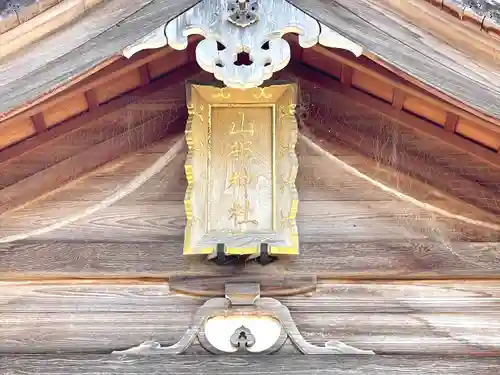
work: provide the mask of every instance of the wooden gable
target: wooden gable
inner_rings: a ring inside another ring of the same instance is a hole
[[[500,351],[498,313],[498,265],[500,261],[500,120],[454,98],[448,98],[403,72],[389,69],[372,56],[353,58],[350,54],[322,47],[302,50],[292,37],[292,63],[272,78],[295,83],[301,89],[298,110],[299,134],[296,149],[299,165],[296,183],[299,197],[298,224],[300,256],[281,257],[264,267],[253,260],[231,259],[220,266],[202,256],[184,257],[186,172],[186,81],[213,83],[213,77],[196,66],[193,54],[196,38],[184,52],[167,48],[142,52],[128,60],[121,58],[59,92],[6,115],[0,126],[0,356],[0,370],[27,370],[33,365],[46,374],[75,366],[75,373],[124,371],[124,362],[134,374],[162,368],[179,372],[194,360],[208,373],[218,371],[222,365],[233,371],[278,371],[272,366],[291,366],[290,373],[334,368],[362,373],[374,369],[396,374],[400,370],[461,374],[497,366]],[[373,358],[317,357],[304,362],[293,345],[287,343],[276,356],[245,359],[242,368],[233,369],[239,358],[218,362],[196,343],[182,356],[171,358],[113,358],[109,354],[153,339],[166,346],[176,343],[190,325],[192,315],[210,298],[223,296],[224,282],[260,281],[263,295],[279,299],[290,311],[299,331],[309,343],[320,346],[331,339],[376,354]],[[448,355],[469,355],[457,359]]]

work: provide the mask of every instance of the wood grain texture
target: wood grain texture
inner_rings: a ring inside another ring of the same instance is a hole
[[[24,179],[25,190],[16,185],[12,185],[1,190],[0,193],[2,204],[0,208],[2,212],[19,206],[39,196],[47,193],[63,184],[72,180],[106,162],[118,157],[124,153],[136,150],[165,137],[173,127],[183,122],[184,118],[177,118],[169,119],[166,114],[161,114],[139,125],[112,138],[106,140],[78,154],[58,163]]]
[[[411,204],[400,201],[391,195],[335,166],[327,156],[301,141],[298,145],[299,171],[305,166],[298,179],[299,196],[304,197],[299,209],[298,222],[301,239],[301,254],[297,260],[284,259],[276,264],[280,272],[307,272],[326,277],[378,278],[467,277],[497,277],[496,265],[500,258],[498,232],[483,229],[453,220],[441,218]],[[216,274],[240,272],[241,268],[220,268],[199,259],[189,261],[181,255],[185,221],[183,201],[186,185],[183,168],[184,155],[180,154],[160,173],[122,200],[82,220],[25,241],[1,245],[0,254],[0,272],[2,278],[57,277],[168,277],[174,275]],[[4,236],[42,228],[99,202],[130,181],[168,149],[169,141],[165,141],[106,165],[81,179],[36,202],[1,217],[2,225],[0,233]],[[422,200],[453,210],[459,209],[474,217],[488,220],[488,216],[452,199],[417,181],[396,174],[397,180],[387,182]],[[347,149],[334,147],[333,151],[357,168],[364,166],[366,173],[383,177],[383,171],[369,169],[366,161]],[[264,267],[261,272],[273,272],[277,270]]]
[[[301,205],[297,218],[297,225],[302,241],[319,243],[349,240],[353,242],[357,241],[416,240],[430,239],[438,242],[459,241],[500,241],[500,234],[496,231],[462,223],[458,220],[444,218],[408,203],[395,201],[358,202],[354,201],[335,201],[306,201]],[[101,210],[86,218],[53,231],[30,238],[34,240],[47,240],[62,241],[70,239],[77,241],[93,240],[98,241],[115,241],[118,236],[123,241],[137,241],[141,242],[160,241],[169,236],[183,236],[186,220],[183,202],[168,202],[157,201],[149,203],[143,202],[139,205],[117,203]],[[36,206],[39,210],[33,210],[34,207],[24,207],[3,217],[0,235],[4,236],[45,227],[71,213],[99,202],[58,201],[56,206],[51,202],[37,201]],[[45,212],[42,217],[39,212]]]
[[[0,162],[3,172],[0,176],[0,185],[5,187],[39,172],[88,148],[133,128],[137,124],[148,120],[163,113],[176,113],[180,116],[184,113],[181,107],[184,106],[185,100],[183,85],[185,78],[199,72],[199,68],[191,63],[173,73],[157,80],[146,87],[135,90],[76,118],[65,122],[63,126],[55,126],[48,131],[39,136],[28,139],[0,152]],[[4,124],[8,124],[14,120],[9,120]],[[50,120],[54,114],[48,116]]]
[[[0,59],[23,48],[31,43],[37,42],[45,36],[70,23],[80,16],[91,7],[101,2],[103,0],[68,0],[64,1],[58,0],[47,0],[37,1],[25,0],[20,2],[25,6],[16,12],[19,20],[22,23],[12,30],[3,33],[0,37]],[[31,3],[28,7],[26,3]]]
[[[304,337],[312,343],[319,345],[333,338],[357,347],[374,350],[379,354],[460,354],[473,353],[487,355],[500,354],[499,325],[498,284],[482,282],[449,284],[430,283],[396,284],[320,284],[318,291],[303,295],[279,298],[291,311],[292,317]],[[113,350],[126,348],[151,339],[167,344],[175,342],[186,330],[195,311],[207,299],[173,294],[166,284],[156,285],[104,284],[98,285],[74,283],[70,285],[47,285],[3,283],[1,287],[0,310],[1,323],[0,353],[50,353],[59,352],[108,353]],[[456,309],[467,304],[468,308],[458,314]]]
[[[293,65],[294,75],[284,72],[279,76],[284,79],[301,75],[299,79],[304,106],[302,110],[308,117],[303,120],[322,138],[327,137],[334,144],[339,143],[399,171],[416,177],[460,199],[495,213],[499,212],[498,207],[500,169],[494,166],[486,166],[481,159],[465,152],[456,145],[448,144],[436,136],[432,137],[414,127],[396,114],[392,118],[393,110],[392,105],[382,103],[358,91],[345,91],[338,82],[332,80],[328,81],[326,77],[303,66]],[[373,103],[390,108],[386,113],[379,112]],[[445,132],[427,122],[427,126],[435,131]],[[489,153],[492,158],[496,158],[495,153],[483,148],[482,151]],[[444,175],[449,176],[445,179],[439,177]]]
[[[343,168],[339,161],[392,188],[418,200],[469,218],[494,223],[498,221],[497,209],[499,172],[469,155],[412,130],[333,90],[326,90],[304,76],[298,80],[303,94],[299,111],[308,125],[301,128],[321,147],[314,147],[304,139],[298,144],[299,168],[297,183],[301,203],[297,219],[303,254],[296,260],[285,259],[276,263],[278,272],[310,272],[325,277],[376,278],[393,277],[397,278],[498,277],[499,232],[441,216],[401,199]],[[188,262],[181,255],[185,221],[183,202],[186,185],[182,154],[176,157],[169,166],[124,199],[74,223],[24,241],[2,245],[0,254],[2,278],[79,277],[128,277],[213,274],[222,270],[198,259]],[[98,203],[129,182],[167,150],[168,139],[146,149],[123,152],[122,157],[25,206],[1,216],[0,236],[13,235],[45,227]],[[164,90],[159,90],[131,109],[144,111],[154,117],[171,106]],[[59,148],[70,160],[82,141],[79,136],[65,139]],[[42,162],[52,156],[46,151],[26,153],[33,166],[47,173]],[[106,141],[123,124],[119,121],[104,126],[107,135],[95,147]],[[33,191],[36,180],[31,184],[21,183],[12,185],[11,192]],[[87,128],[89,142],[103,133],[97,124]],[[17,168],[5,168],[9,174],[24,170],[24,163],[16,163]],[[168,87],[183,96],[182,83]],[[297,79],[289,69],[282,74],[282,78]],[[226,273],[239,272],[238,268],[228,267]],[[51,159],[55,169],[60,163],[57,159]],[[57,130],[57,126],[44,133]],[[265,267],[262,272],[272,272]]]
[[[74,24],[63,33],[58,33],[23,54],[6,60],[0,68],[2,72],[1,79],[5,83],[0,90],[1,103],[0,112],[7,112],[21,105],[31,102],[41,95],[62,86],[83,73],[102,63],[105,59],[118,53],[126,46],[155,29],[186,9],[198,2],[194,0],[176,1],[166,0],[154,1],[146,0],[130,3],[129,1],[115,0],[95,9],[90,10],[88,14]],[[38,60],[32,57],[40,53]],[[23,60],[28,58],[31,63]]]
[[[496,375],[500,367],[500,361],[495,358],[436,356],[432,357],[404,356],[327,356],[297,356],[283,355],[242,357],[230,356],[173,356],[119,359],[104,355],[95,354],[81,355],[11,356],[0,357],[0,370],[21,374],[33,373],[50,375],[62,373],[71,373],[75,375],[88,375],[98,373],[104,375],[118,374],[122,375],[136,375],[148,373],[168,373],[197,375],[230,374],[243,374],[254,373],[270,375],[283,373],[284,368],[289,375],[307,374],[344,375],[361,375],[382,373],[386,375],[419,374],[424,373],[430,375]]]
[[[448,96],[456,99],[494,117],[500,117],[500,106],[497,99],[500,86],[500,79],[493,73],[488,73],[486,69],[461,57],[457,52],[447,48],[445,53],[438,48],[443,43],[422,31],[415,28],[393,14],[389,16],[377,10],[369,0],[346,1],[342,0],[331,2],[324,0],[313,0],[305,1],[291,0],[293,4],[310,14],[329,27],[362,46],[370,53],[376,56],[387,64],[405,72]]]
[[[338,281],[320,280],[313,291],[297,295],[276,297],[289,308],[292,313],[353,313],[411,314],[454,313],[483,313],[492,314],[500,310],[500,281],[494,281],[386,281],[374,282]],[[171,281],[134,283],[134,281],[85,281],[19,282],[0,282],[0,313],[96,313],[115,312],[132,313],[149,309],[170,311],[176,308],[188,312],[204,303],[208,298],[183,295],[175,291],[181,279],[175,279]],[[212,283],[219,292],[218,296],[224,296],[224,288],[220,288],[222,277],[203,278],[207,282],[206,289],[211,289]],[[310,281],[305,273],[296,280],[298,286],[300,280],[310,286]],[[226,278],[229,283],[238,279],[238,275]],[[281,275],[268,275],[270,280],[275,280]],[[263,284],[267,282],[265,275],[261,275]]]
[[[252,262],[240,267],[231,266],[219,267],[213,263],[199,259],[186,259],[182,254],[183,237],[163,237],[161,241],[139,242],[67,241],[23,241],[0,245],[0,278],[5,279],[26,279],[78,277],[167,277],[179,275],[230,275],[236,273],[250,274],[254,272],[269,273],[275,272],[306,273],[315,274],[322,278],[339,277],[359,279],[379,279],[394,278],[398,279],[429,278],[498,278],[498,270],[496,266],[500,260],[500,242],[457,242],[445,241],[441,242],[410,240],[353,242],[349,241],[322,243],[302,243],[299,257],[292,260],[282,259],[274,264],[263,268]]]
[[[6,150],[5,160],[2,164],[6,171],[0,177],[0,182],[4,187],[0,192],[0,205],[4,211],[47,192],[112,159],[136,150],[164,137],[168,133],[179,131],[184,125],[185,114],[183,108],[185,101],[182,91],[182,75],[185,69],[166,79],[160,79],[151,86],[137,90],[100,107],[96,110],[82,115],[61,126],[56,126],[26,145],[18,144],[17,150]],[[19,186],[13,185],[22,180]],[[192,68],[186,67],[188,72]],[[166,89],[161,87],[167,85]]]
[[[137,11],[147,4],[148,0],[143,0],[133,5],[131,4],[127,7],[126,1],[111,1],[98,11],[94,9],[65,30],[60,30],[39,43],[32,45],[25,49],[25,54],[17,54],[2,61],[2,80],[7,84],[11,83],[55,60],[77,47],[81,44],[89,41],[103,32],[113,25]],[[39,56],[39,59],[33,59],[32,56]],[[90,24],[94,27],[91,28],[85,27]]]
[[[469,3],[469,7],[464,7],[460,0],[412,0],[402,3],[391,0],[387,0],[378,3],[384,7],[398,12],[418,25],[424,23],[428,30],[442,39],[446,39],[454,47],[474,56],[474,54],[484,60],[494,59],[494,52],[498,51],[498,45],[492,37],[500,37],[499,19],[494,20],[495,16],[495,10],[498,11],[498,7],[494,1],[484,0],[474,3]],[[449,5],[462,10],[452,15],[456,18],[450,18]],[[438,12],[431,5],[435,6],[445,12]]]

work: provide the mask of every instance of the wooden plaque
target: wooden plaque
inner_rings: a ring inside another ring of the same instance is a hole
[[[298,254],[298,234],[295,220],[298,206],[298,198],[295,183],[298,165],[295,149],[297,137],[297,124],[295,116],[297,89],[296,84],[278,84],[246,90],[191,84],[187,88],[189,117],[186,129],[186,137],[189,150],[185,166],[188,185],[185,201],[187,221],[184,246],[184,254],[213,254],[218,244],[224,244],[226,254],[260,254],[261,244],[267,244],[269,254]]]

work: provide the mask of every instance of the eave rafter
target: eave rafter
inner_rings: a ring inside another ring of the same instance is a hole
[[[288,33],[299,34],[299,43],[302,48],[309,48],[319,43],[325,47],[347,49],[357,56],[362,54],[363,48],[303,12],[285,0],[264,1],[234,0],[203,0],[195,6],[123,50],[123,55],[128,58],[142,50],[159,48],[168,45],[177,50],[187,49],[189,35],[200,35],[205,38],[196,47],[196,59],[201,68],[213,74],[227,86],[234,88],[250,88],[259,86],[275,72],[281,70],[289,63],[291,56],[290,46],[282,37]],[[240,59],[242,54],[247,54],[250,60],[246,63]]]

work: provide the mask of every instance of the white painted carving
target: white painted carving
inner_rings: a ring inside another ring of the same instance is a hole
[[[113,355],[134,355],[143,356],[169,354],[184,354],[197,339],[203,348],[213,354],[243,353],[252,354],[273,354],[279,351],[288,339],[297,348],[300,353],[310,355],[342,354],[373,355],[373,351],[356,348],[339,341],[329,341],[323,346],[312,345],[302,336],[293,319],[287,307],[274,298],[260,298],[260,285],[242,283],[226,290],[226,298],[213,298],[208,300],[197,311],[190,325],[178,342],[170,346],[163,346],[155,341],[149,341],[125,350],[113,351]],[[236,305],[230,301],[239,301]],[[243,295],[242,300],[238,294]]]
[[[170,22],[123,50],[124,56],[129,57],[141,50],[161,47],[169,44],[173,49],[182,50],[188,47],[188,36],[197,34],[205,38],[196,47],[196,59],[201,68],[214,74],[216,78],[224,82],[227,87],[244,88],[258,87],[275,72],[281,70],[289,63],[291,55],[289,44],[281,38],[288,33],[295,33],[299,35],[299,44],[304,48],[310,48],[319,42],[326,47],[348,49],[358,57],[362,52],[362,47],[349,40],[316,20],[284,0],[204,0]],[[244,65],[238,57],[242,53],[247,53],[252,64]],[[251,18],[246,22],[240,18],[246,16]]]
[[[319,38],[319,44],[331,48],[338,48],[348,50],[352,52],[357,57],[361,56],[363,49],[361,46],[351,41],[347,38],[338,33],[330,28],[320,23],[321,31]]]
[[[144,37],[138,41],[129,46],[123,50],[123,54],[126,58],[130,58],[136,53],[142,50],[149,49],[153,49],[160,48],[167,45],[167,38],[165,34],[165,24]]]
[[[230,338],[239,327],[243,327],[247,328],[255,338],[255,343],[247,348],[248,352],[256,353],[263,352],[273,346],[280,338],[282,330],[281,323],[274,318],[267,316],[245,316],[240,316],[216,317],[207,320],[204,328],[205,332],[205,336],[209,343],[222,352],[232,353],[239,350],[231,344]]]

